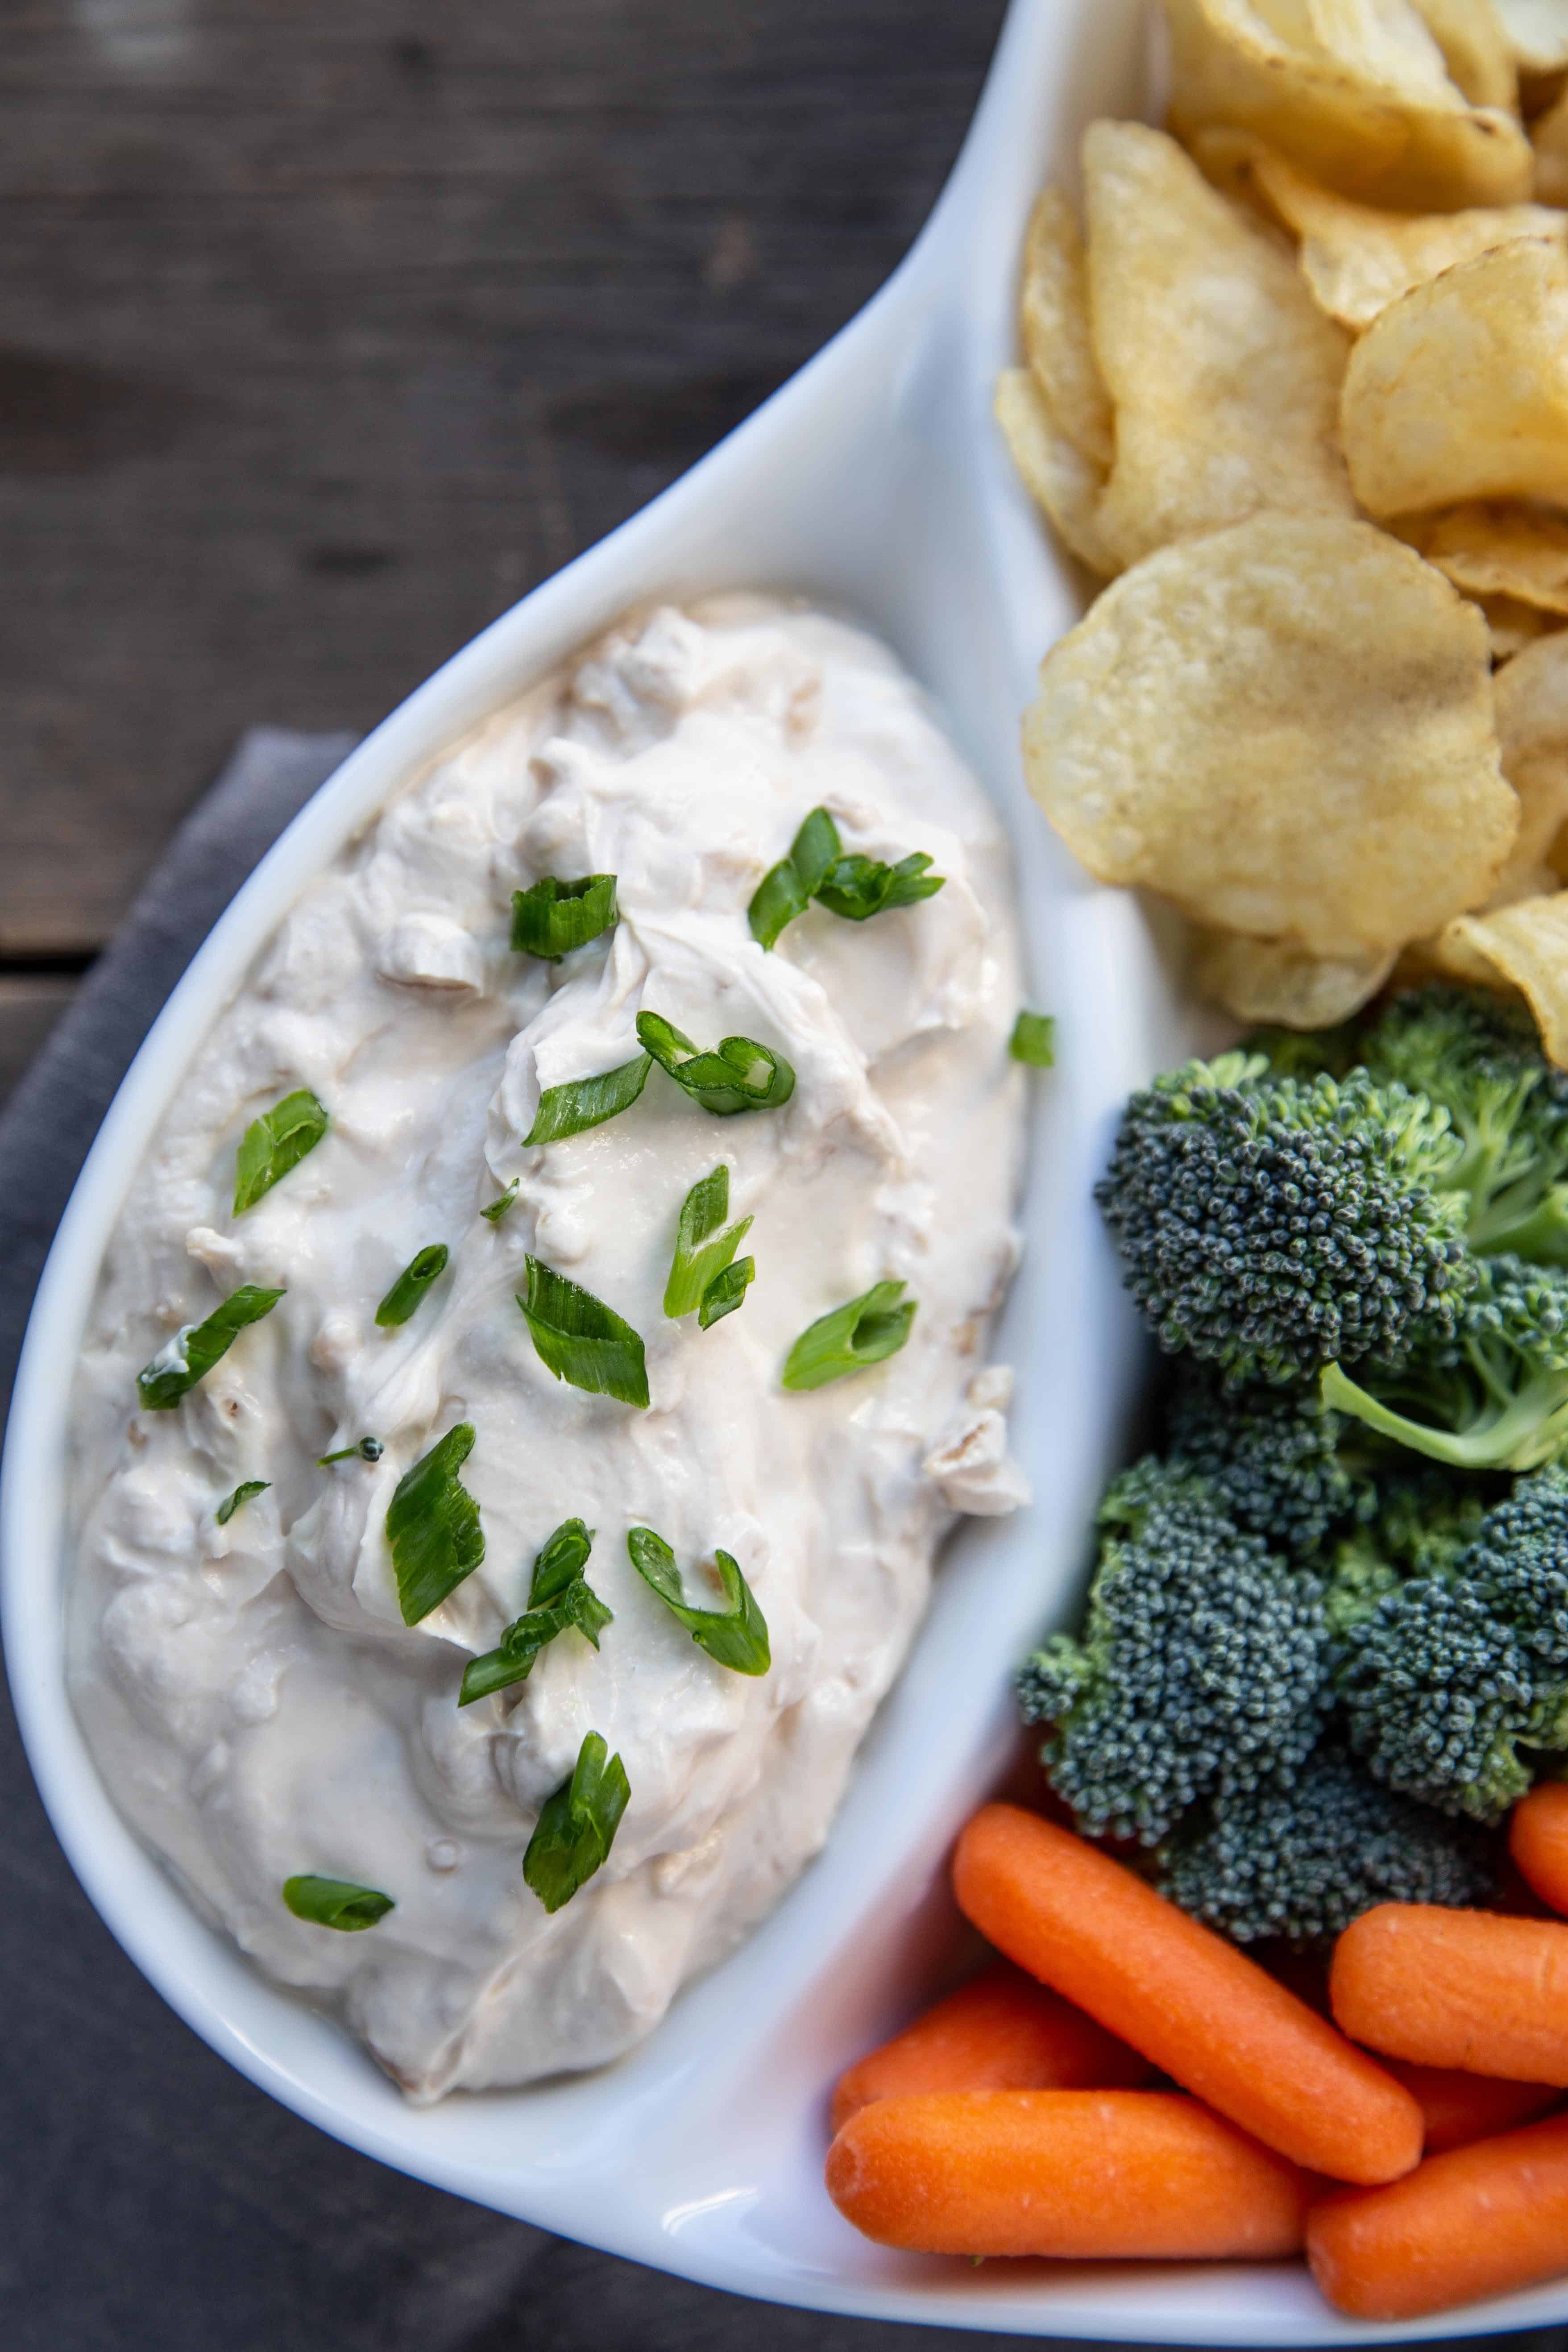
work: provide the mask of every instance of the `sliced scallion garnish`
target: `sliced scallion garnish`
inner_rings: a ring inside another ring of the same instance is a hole
[[[810,813],[800,827],[787,856],[769,870],[750,902],[747,919],[753,938],[766,950],[771,950],[784,928],[805,910],[831,866],[842,853],[837,828],[828,812],[820,806]]]
[[[841,919],[860,921],[879,914],[910,906],[936,894],[944,886],[945,877],[930,874],[931,856],[917,852],[891,866],[858,854],[841,856],[829,869],[816,893],[817,901]]]
[[[750,1216],[727,1228],[730,1170],[722,1163],[690,1189],[682,1203],[672,1264],[663,1301],[665,1317],[678,1319],[700,1309],[710,1286],[731,1264],[736,1250],[753,1222]]]
[[[237,1216],[251,1207],[320,1142],[330,1126],[329,1113],[312,1092],[303,1088],[289,1095],[250,1124],[242,1139],[237,1155],[233,1213]]]
[[[352,1458],[360,1458],[372,1463],[381,1459],[385,1450],[383,1443],[375,1437],[367,1435],[352,1444],[317,1458],[317,1466],[328,1466],[337,1462]]]
[[[647,1010],[637,1015],[637,1029],[640,1043],[683,1090],[712,1115],[722,1116],[783,1107],[794,1093],[796,1075],[788,1060],[754,1040],[741,1036],[725,1037],[712,1052],[704,1052],[663,1016]]]
[[[560,1909],[605,1863],[631,1792],[620,1755],[609,1756],[605,1739],[592,1730],[584,1736],[573,1773],[546,1801],[522,1861],[523,1879],[551,1914]]]
[[[1055,1063],[1055,1019],[1050,1016],[1022,1009],[1017,1016],[1009,1044],[1009,1052],[1012,1058],[1028,1066],[1044,1069],[1052,1068]]]
[[[477,1503],[462,1486],[458,1474],[476,1440],[472,1423],[458,1423],[400,1478],[384,1519],[395,1575],[401,1612],[405,1625],[415,1625],[443,1601],[482,1561],[486,1549]]]
[[[516,1297],[541,1360],[557,1378],[588,1392],[610,1396],[626,1404],[646,1410],[648,1399],[644,1341],[632,1327],[587,1290],[530,1255],[526,1259],[528,1291]]]
[[[521,1140],[526,1145],[545,1145],[574,1136],[615,1118],[637,1101],[643,1089],[652,1062],[646,1052],[604,1073],[542,1090],[530,1131]]]
[[[353,1883],[311,1874],[292,1875],[282,1886],[282,1899],[291,1913],[301,1920],[344,1932],[357,1932],[372,1927],[395,1907],[394,1900],[384,1893]]]
[[[743,1302],[745,1291],[755,1277],[755,1259],[749,1255],[732,1263],[714,1276],[704,1291],[699,1309],[699,1327],[707,1329],[738,1309]]]
[[[479,1213],[488,1221],[497,1224],[504,1218],[515,1203],[521,1179],[515,1176],[498,1198],[482,1208]]]
[[[436,1244],[420,1250],[393,1283],[377,1307],[374,1320],[379,1328],[396,1328],[410,1320],[428,1289],[445,1269],[450,1254],[446,1244]]]
[[[905,1346],[917,1308],[917,1299],[902,1297],[907,1285],[900,1279],[880,1282],[813,1322],[793,1344],[782,1375],[783,1387],[796,1391],[812,1390],[886,1360]]]
[[[241,1483],[216,1507],[215,1517],[219,1526],[226,1526],[244,1504],[258,1495],[269,1489],[270,1481],[249,1480]]]
[[[541,1651],[561,1633],[574,1627],[597,1649],[599,1631],[612,1621],[612,1612],[592,1591],[583,1573],[592,1547],[593,1534],[580,1518],[571,1518],[557,1528],[535,1559],[528,1611],[507,1628],[497,1649],[469,1660],[463,1677],[458,1702],[463,1706],[526,1677]]]
[[[738,1563],[726,1551],[716,1550],[713,1557],[726,1606],[721,1610],[705,1610],[687,1605],[674,1551],[661,1537],[647,1527],[634,1527],[627,1534],[627,1549],[634,1567],[704,1652],[719,1664],[744,1675],[759,1676],[770,1670],[771,1652],[766,1623]]]
[[[282,1288],[266,1288],[247,1285],[231,1293],[202,1323],[183,1328],[137,1376],[141,1405],[151,1410],[170,1410],[216,1366],[241,1330],[267,1317],[285,1293]]]
[[[530,888],[513,893],[510,942],[513,950],[553,962],[610,929],[617,921],[616,877],[609,874],[596,874],[566,880],[546,876]]]

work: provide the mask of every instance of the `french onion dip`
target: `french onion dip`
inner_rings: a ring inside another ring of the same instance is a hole
[[[1007,1053],[1021,986],[1007,850],[989,804],[912,684],[874,641],[816,613],[752,598],[636,615],[404,788],[293,906],[179,1085],[107,1252],[75,1399],[74,1703],[113,1800],[195,1901],[274,1979],[332,2004],[411,2097],[517,2083],[623,2053],[768,1910],[825,1838],[867,1722],[903,1661],[953,1515],[1006,1511],[1026,1496],[1005,1444],[1006,1369],[986,1365],[986,1328],[1013,1267],[1025,1078]],[[639,1013],[672,1025],[687,1052],[741,1038],[795,1077],[787,1098],[722,1116],[658,1060],[617,1115],[548,1143],[524,1142],[558,1090],[637,1062]],[[387,1514],[410,1470],[460,1425],[473,1440],[455,1475],[477,1509],[483,1559],[427,1606],[395,1559]],[[942,887],[853,919],[824,887],[764,949],[747,918],[755,893],[818,809],[856,874],[913,864]],[[607,1622],[561,1625],[518,1679],[459,1706],[464,1673],[529,1612],[535,1557],[572,1520],[593,1535],[583,1575]],[[647,1404],[559,1378],[518,1301],[551,1275],[574,1286],[643,1347]],[[683,1201],[721,1166],[754,1277],[714,1320],[664,1311]],[[524,1853],[576,1833],[543,1811],[572,1779],[592,1734],[626,1778],[624,1811],[599,1816],[586,1873],[553,1910],[524,1874]],[[609,924],[552,960],[511,945],[513,893],[614,876]],[[300,1096],[321,1106],[321,1137],[235,1214],[237,1158],[255,1122]],[[722,1612],[716,1554],[738,1569],[766,1643],[738,1669],[692,1634],[690,1611]],[[878,1286],[885,1354],[812,1341],[818,1386],[784,1384],[807,1327]],[[205,1373],[191,1329],[247,1286],[284,1294]],[[644,1528],[669,1547],[686,1615],[634,1566],[627,1536]],[[384,1896],[380,1916],[328,1916],[316,1879]],[[405,1319],[375,1319],[406,1268],[438,1244],[448,1258],[434,1278],[400,1286]]]

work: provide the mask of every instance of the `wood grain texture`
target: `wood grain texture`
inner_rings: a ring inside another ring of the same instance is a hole
[[[1002,12],[993,0],[12,0],[0,17],[0,522],[9,593],[0,602],[0,958],[90,950],[110,929],[166,835],[247,723],[365,728],[495,613],[662,488],[816,348],[876,289],[918,229],[961,139]]]

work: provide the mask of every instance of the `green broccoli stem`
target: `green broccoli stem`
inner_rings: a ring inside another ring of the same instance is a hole
[[[1558,1184],[1534,1201],[1527,1213],[1510,1209],[1509,1195],[1503,1194],[1472,1220],[1467,1236],[1469,1247],[1479,1255],[1511,1254],[1537,1265],[1568,1266],[1568,1187]]]
[[[1561,1375],[1540,1375],[1527,1381],[1510,1400],[1481,1414],[1463,1432],[1447,1432],[1417,1422],[1386,1405],[1350,1379],[1338,1363],[1330,1363],[1321,1374],[1321,1392],[1325,1404],[1355,1419],[1409,1450],[1458,1469],[1527,1471],[1555,1460],[1568,1445],[1568,1384]]]

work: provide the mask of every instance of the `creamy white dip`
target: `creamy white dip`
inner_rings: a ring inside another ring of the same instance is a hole
[[[1010,1509],[1025,1494],[1005,1444],[1008,1375],[984,1357],[987,1324],[1014,1265],[1024,1079],[1005,1051],[1021,989],[1007,850],[989,805],[915,688],[875,642],[814,612],[735,597],[629,621],[411,782],[297,903],[186,1073],[106,1256],[75,1400],[74,1696],[114,1801],[199,1903],[272,1977],[330,2000],[416,2099],[604,2062],[649,2032],[685,1978],[718,1960],[768,1909],[825,1839],[865,1726],[904,1659],[952,1514]],[[798,1081],[785,1108],[717,1118],[654,1068],[640,1101],[605,1126],[543,1149],[522,1147],[542,1090],[629,1060],[640,1008],[662,1013],[705,1047],[741,1033],[787,1055]],[[764,954],[747,930],[750,896],[817,803],[835,815],[845,848],[891,861],[924,850],[946,886],[924,903],[856,924],[813,907]],[[463,1477],[483,1517],[484,1565],[416,1627],[403,1624],[383,1522],[400,1475],[458,1421],[478,1431]],[[555,1381],[515,1305],[529,1252],[589,1288],[644,1336],[651,1404],[646,1412]],[[526,1681],[458,1711],[462,1667],[527,1606],[533,1555],[567,1517],[597,1530],[587,1580],[615,1614],[596,1654],[575,1630],[549,1643]],[[544,1799],[567,1777],[590,1728],[623,1759],[631,1797],[605,1865],[552,1917],[523,1882],[520,1863]],[[640,1522],[672,1544],[694,1602],[716,1546],[737,1559],[771,1630],[772,1670],[751,1679],[712,1662],[630,1567],[625,1538]],[[742,1308],[707,1331],[660,1311],[682,1197],[721,1161],[757,1272]],[[780,1388],[784,1358],[808,1322],[883,1278],[903,1278],[920,1303],[908,1345],[886,1363],[807,1394]],[[510,950],[510,894],[545,875],[616,874],[618,927],[554,966]],[[174,1412],[138,1411],[136,1372],[240,1283],[288,1289]],[[331,1110],[327,1138],[243,1217],[230,1215],[237,1144],[257,1114],[306,1087]],[[302,1872],[383,1889],[396,1907],[370,1931],[344,1935],[291,1916],[279,1889]],[[376,1328],[375,1305],[417,1249],[441,1240],[451,1265],[403,1328]],[[317,1456],[370,1433],[385,1454],[319,1469]],[[252,1477],[271,1485],[219,1528],[218,1500]],[[517,1176],[516,1204],[498,1224],[479,1214]]]

